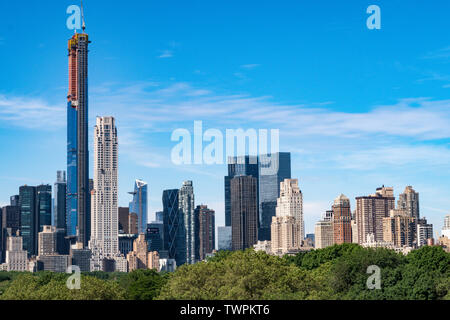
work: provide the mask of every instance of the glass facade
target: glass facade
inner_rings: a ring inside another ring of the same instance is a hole
[[[186,232],[183,217],[179,209],[179,189],[171,189],[169,190],[164,190],[162,198],[163,206],[164,234],[164,246],[166,251],[167,249],[169,259],[175,259],[178,266],[186,263]]]
[[[280,193],[280,182],[291,177],[291,160],[290,153],[281,152],[272,154],[260,155],[259,159],[259,223],[258,240],[262,241],[271,239],[270,230],[270,226],[272,221],[272,217],[275,216],[276,212],[277,199]]]
[[[164,237],[163,234],[164,230],[164,226],[163,223],[157,222],[153,223],[151,223],[147,224],[146,234],[146,238],[148,245],[148,250],[151,251],[156,251],[160,252],[164,250],[164,245],[163,241]]]
[[[66,192],[67,188],[65,171],[57,171],[57,180],[54,185],[54,224],[58,230],[59,229],[64,230],[64,234],[66,234]]]
[[[232,248],[232,227],[230,226],[221,226],[223,227],[218,227],[218,250],[231,250]]]
[[[36,210],[36,198],[37,196],[36,187],[28,186],[21,186],[19,189],[19,197],[21,216],[21,235],[23,239],[23,250],[27,251],[29,255],[37,255],[37,236],[36,229],[38,228],[38,224]]]
[[[231,226],[231,198],[230,183],[231,179],[237,176],[245,175],[252,176],[258,180],[259,175],[258,166],[258,158],[255,156],[241,156],[237,157],[230,157],[228,160],[228,174],[225,178],[224,182],[225,198],[225,226]]]
[[[198,254],[196,251],[197,246],[196,239],[196,225],[194,201],[194,197],[193,186],[192,181],[185,181],[179,191],[178,199],[179,203],[179,214],[184,224],[185,241],[186,255],[186,263],[191,264],[197,262],[198,258]],[[177,266],[181,265],[177,260]],[[181,233],[180,235],[180,243],[181,241]]]
[[[69,100],[67,108],[67,179],[66,210],[66,215],[67,235],[72,236],[76,236],[77,218],[77,116],[76,109],[72,107],[71,101]]]
[[[134,191],[129,193],[133,195],[133,198],[129,205],[129,213],[135,213],[138,217],[138,233],[146,233],[147,224],[148,202],[148,186],[146,182],[139,180],[135,181]]]

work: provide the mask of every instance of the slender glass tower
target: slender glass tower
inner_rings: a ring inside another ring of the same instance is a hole
[[[74,34],[68,43],[69,69],[69,87],[67,113],[68,118],[67,153],[67,220],[68,234],[72,235],[76,234],[79,242],[86,246],[88,241],[87,226],[87,221],[89,221],[89,180],[88,157],[88,53],[89,36],[84,32],[85,27],[83,21],[83,32]]]

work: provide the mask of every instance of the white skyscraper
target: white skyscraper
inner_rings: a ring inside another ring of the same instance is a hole
[[[119,257],[118,234],[118,146],[117,129],[115,125],[115,119],[112,117],[97,117],[96,124],[94,131],[94,182],[91,200],[92,205],[91,212],[91,233],[90,248],[92,249],[94,270],[101,269],[101,260],[106,258],[115,260]],[[116,265],[122,265],[122,261]]]
[[[280,184],[280,194],[277,200],[276,216],[272,218],[271,231],[271,241],[272,253],[277,254],[285,254],[285,253],[297,250],[301,247],[304,236],[303,203],[302,194],[298,186],[298,179],[284,179]]]

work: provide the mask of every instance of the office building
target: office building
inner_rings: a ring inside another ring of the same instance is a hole
[[[156,222],[160,222],[163,223],[164,216],[164,212],[163,211],[159,211],[155,213],[155,220]]]
[[[232,227],[230,226],[221,226],[217,228],[218,234],[218,250],[232,250]]]
[[[129,210],[130,214],[136,214],[136,222],[135,224],[137,228],[137,233],[145,233],[147,225],[148,203],[147,205],[148,199],[147,201],[148,195],[148,187],[147,183],[141,180],[135,180],[134,191],[130,192],[131,195],[133,195],[133,198],[129,205]],[[134,233],[133,231],[129,233]]]
[[[134,240],[139,236],[136,234],[119,234],[118,237],[119,247],[119,251],[122,255],[126,257],[129,252],[133,250],[133,246]]]
[[[196,234],[198,238],[195,243],[198,243],[198,248],[195,250],[198,251],[198,257],[201,261],[205,259],[207,254],[212,253],[215,248],[215,211],[207,207],[207,205],[198,205],[195,210],[195,217],[198,221],[198,226]]]
[[[237,176],[242,176],[242,175],[254,177],[257,181],[257,185],[258,187],[259,176],[258,161],[258,157],[254,156],[245,156],[228,157],[228,175],[224,179],[225,201],[225,226],[231,226],[231,196],[230,183],[231,179]]]
[[[162,197],[164,217],[163,216],[164,224],[164,247],[168,252],[168,259],[176,259],[176,264],[179,265],[186,263],[186,233],[183,215],[180,214],[179,205],[179,189],[171,189],[169,190],[164,190]]]
[[[129,222],[128,224],[129,216],[129,208],[127,207],[119,207],[118,210],[118,217],[119,225],[118,229],[120,234],[128,234],[129,232]]]
[[[8,236],[15,235],[20,228],[21,223],[20,220],[20,210],[19,201],[12,197],[11,205],[6,206],[0,209],[0,263],[4,261]]]
[[[176,270],[177,266],[176,260],[174,259],[159,259],[159,270],[162,272],[173,272]]]
[[[332,207],[333,211],[333,219],[332,217],[333,225],[333,232],[334,244],[352,243],[351,217],[352,216],[350,208],[350,201],[345,195],[341,194],[340,196],[335,199]]]
[[[258,197],[259,205],[258,211],[259,217],[259,223],[258,240],[270,240],[271,233],[270,228],[272,217],[276,215],[277,198],[280,196],[280,183],[285,179],[291,179],[291,157],[290,153],[284,152],[270,154],[260,155],[258,163],[259,165],[259,193]]]
[[[37,254],[37,242],[38,218],[36,202],[37,202],[37,194],[36,187],[24,185],[19,188],[19,199],[21,216],[20,220],[21,224],[20,230],[23,243],[23,249],[28,252],[29,256]]]
[[[232,227],[232,250],[243,250],[252,247],[258,240],[258,227],[257,204],[257,179],[251,176],[235,176],[230,182],[231,199]]]
[[[153,222],[147,224],[146,235],[146,239],[148,246],[148,251],[153,252],[151,251],[156,251],[160,253],[160,257],[161,256],[161,252],[164,251],[164,226],[162,222]]]
[[[149,252],[148,253],[148,259],[147,268],[149,269],[153,269],[159,272],[160,270],[160,262],[159,264],[160,257],[159,253],[156,251],[151,251]]]
[[[42,231],[38,233],[38,255],[40,256],[53,255],[57,254],[57,232],[55,227],[48,225],[44,225]]]
[[[356,197],[356,219],[358,234],[358,243],[363,243],[367,242],[367,234],[375,234],[375,241],[383,241],[383,218],[389,217],[390,211],[395,208],[395,201],[393,189],[392,187],[384,187],[377,188],[376,193],[368,196]]]
[[[54,222],[53,224],[56,228],[64,231],[64,236],[66,235],[66,231],[67,227],[66,222],[66,199],[67,195],[66,194],[67,190],[66,173],[65,171],[57,171],[57,177],[56,181],[54,185]]]
[[[178,202],[179,200],[179,214],[181,215],[184,222],[186,255],[186,263],[192,264],[198,261],[198,251],[195,249],[199,247],[196,242],[197,239],[196,234],[196,222],[194,210],[195,210],[194,203],[194,197],[193,186],[192,181],[185,181],[179,191]]]

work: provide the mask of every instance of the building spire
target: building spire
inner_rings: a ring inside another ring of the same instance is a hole
[[[86,27],[85,23],[84,16],[83,6],[83,2],[84,1],[80,0],[81,2],[81,10],[82,26],[82,30],[84,34],[85,32]]]

